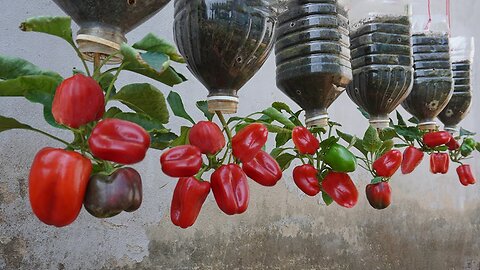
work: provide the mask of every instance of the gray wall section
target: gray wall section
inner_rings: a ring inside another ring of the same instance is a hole
[[[428,159],[410,176],[395,175],[392,180],[393,205],[384,211],[372,210],[362,192],[371,178],[364,171],[358,171],[352,176],[361,194],[358,205],[348,210],[335,205],[326,208],[317,198],[308,198],[300,193],[293,183],[290,170],[274,188],[264,188],[251,181],[251,203],[248,211],[244,215],[228,217],[218,209],[212,196],[208,198],[196,224],[188,230],[179,229],[170,223],[169,206],[176,180],[163,176],[158,161],[161,151],[150,150],[144,162],[134,166],[141,172],[144,183],[144,203],[137,212],[104,220],[94,219],[84,211],[71,226],[59,229],[44,225],[35,218],[29,206],[27,181],[30,165],[36,152],[46,146],[60,146],[56,142],[33,133],[18,131],[0,133],[0,269],[110,269],[114,268],[135,269],[220,269],[233,268],[268,269],[480,269],[480,211],[479,184],[464,189],[459,183],[453,168],[445,177],[428,174]],[[24,18],[37,15],[60,15],[64,14],[50,1],[44,0],[31,1],[23,0],[12,1],[0,0],[2,11],[0,18],[0,53],[23,57],[40,66],[58,71],[68,77],[73,66],[81,67],[72,50],[60,40],[40,34],[19,32],[18,25]],[[276,89],[274,60],[271,56],[265,65],[240,93],[240,116],[266,107],[274,100],[284,101],[297,108],[286,96]],[[14,117],[31,125],[70,139],[68,134],[49,127],[42,118],[41,107],[16,98],[1,98],[0,103],[0,114]],[[453,33],[474,34],[480,43],[478,25],[479,20],[474,11],[480,9],[480,1],[457,0],[452,2],[454,15]],[[361,135],[368,124],[357,111],[355,106],[344,93],[330,110],[332,119],[344,124],[345,131]],[[151,31],[172,41],[173,4],[171,4],[152,19],[127,36],[134,42]],[[201,116],[194,108],[195,101],[206,97],[205,89],[183,66],[175,65],[190,81],[173,88],[183,95],[187,107],[198,120]],[[479,97],[475,95],[475,105],[470,116],[462,123],[465,128],[479,131],[475,119],[479,109]],[[122,75],[121,84],[146,81],[127,72]],[[170,127],[177,131],[184,121],[172,117]],[[478,159],[472,161],[479,179]],[[170,88],[157,84],[165,94]],[[479,70],[477,60],[474,69]]]

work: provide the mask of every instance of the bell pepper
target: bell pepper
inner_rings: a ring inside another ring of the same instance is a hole
[[[448,150],[452,151],[457,150],[460,146],[458,142],[458,141],[453,138],[447,143],[446,144],[447,148],[448,146]]]
[[[459,178],[461,184],[465,186],[472,185],[476,183],[476,180],[472,173],[470,165],[466,164],[464,164],[457,167],[456,171]]]
[[[446,153],[432,153],[430,156],[430,169],[432,173],[436,174],[438,173],[445,174],[448,172],[450,159],[448,154]]]
[[[367,199],[370,205],[374,208],[379,210],[387,208],[391,203],[391,190],[390,186],[388,182],[382,182],[384,181],[374,184],[368,184],[366,187],[366,193]]]
[[[239,166],[235,164],[221,165],[218,169],[217,168],[211,176],[211,188],[218,206],[222,211],[228,215],[240,214],[246,211],[249,203],[249,188],[247,179],[245,174]]]
[[[358,200],[358,191],[355,185],[347,173],[336,172],[330,171],[325,177],[321,183],[321,189],[325,192],[339,205],[343,207],[350,208],[354,207]]]
[[[190,144],[198,147],[203,154],[208,154],[212,155],[217,153],[225,146],[226,142],[222,132],[218,125],[216,123],[209,121],[200,121],[191,128],[189,132],[189,142]]]
[[[170,149],[165,152],[161,155],[160,162],[162,170],[166,175],[173,177],[189,177],[194,175],[198,173],[203,163],[200,150],[198,147],[191,145],[182,145]]]
[[[150,145],[150,135],[140,126],[132,122],[118,119],[105,119],[97,124],[93,130],[88,140],[89,147],[93,155],[98,158],[122,164],[133,164],[143,160]]]
[[[309,196],[313,196],[317,195],[320,191],[320,186],[319,181],[317,177],[318,172],[316,168],[309,164],[299,166],[295,167],[293,171],[293,178],[295,183],[299,189]]]
[[[119,214],[123,211],[132,212],[136,210],[141,206],[142,200],[142,184],[141,177],[135,169],[131,168],[120,168],[110,175],[98,174],[91,176],[87,188],[84,200],[84,208],[93,216],[99,218],[105,218],[112,217]]]
[[[314,155],[319,148],[320,147],[320,143],[318,139],[306,128],[301,126],[297,126],[293,129],[292,134],[292,139],[297,150],[302,154],[307,154]]]
[[[408,146],[404,151],[401,166],[401,170],[403,174],[408,174],[412,172],[419,165],[423,159],[424,155],[423,151],[422,151],[418,149],[413,146]]]
[[[374,161],[372,167],[375,172],[377,176],[386,177],[391,177],[398,169],[401,165],[402,161],[402,154],[400,151],[396,150],[390,150],[381,156],[381,157]]]
[[[90,122],[95,121],[101,118],[105,111],[105,100],[103,92],[100,86],[93,78],[85,76],[81,74],[77,74],[65,80],[57,87],[52,104],[52,113],[56,122],[72,128],[78,128]]]
[[[282,175],[282,171],[278,163],[274,158],[264,151],[259,151],[254,159],[248,162],[243,164],[242,168],[247,176],[261,185],[266,186],[273,186],[281,179]]]
[[[443,131],[438,131],[434,132],[426,133],[423,137],[423,143],[429,147],[432,148],[443,145],[447,144],[453,137],[452,136],[449,132]]]
[[[78,153],[61,149],[50,148],[46,147],[39,151],[35,157],[30,171],[29,180],[29,197],[31,206],[34,213],[40,220],[46,224],[61,227],[71,224],[77,217],[80,211],[89,179],[92,169],[92,165],[90,160]]]
[[[328,149],[324,156],[324,162],[330,166],[333,171],[340,172],[351,172],[355,171],[357,164],[357,159],[347,148],[342,145],[335,143]]]
[[[474,140],[471,138],[465,138],[463,142],[460,147],[460,152],[463,157],[467,157],[468,156],[475,150],[476,144],[475,140]]]
[[[172,223],[175,225],[185,229],[193,225],[195,222],[208,195],[210,191],[210,183],[206,181],[200,181],[193,177],[180,178],[175,188],[171,204],[170,215]]]
[[[258,123],[254,123],[245,127],[238,132],[232,139],[232,151],[233,155],[237,158],[243,163],[248,162],[253,159],[266,143],[268,136],[268,129],[262,124]]]

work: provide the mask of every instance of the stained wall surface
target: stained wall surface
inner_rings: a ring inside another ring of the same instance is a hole
[[[195,225],[185,231],[170,224],[169,206],[176,181],[163,175],[158,162],[161,151],[150,150],[146,159],[135,167],[142,173],[144,187],[144,201],[142,207],[133,214],[123,213],[116,217],[103,220],[95,219],[83,210],[77,220],[70,226],[60,229],[47,226],[37,220],[29,207],[27,182],[30,165],[36,152],[45,146],[60,147],[55,141],[34,133],[23,131],[0,132],[0,269],[346,269],[480,269],[480,185],[465,188],[459,184],[453,169],[445,177],[428,173],[428,161],[424,160],[420,168],[408,176],[395,175],[392,180],[393,204],[387,210],[377,211],[369,206],[363,191],[370,178],[366,172],[360,170],[352,175],[361,193],[358,205],[352,209],[344,209],[335,205],[325,207],[319,198],[308,198],[300,193],[294,185],[290,170],[274,188],[264,188],[251,181],[251,200],[249,210],[243,215],[230,217],[221,212],[210,194]],[[64,15],[52,1],[0,0],[2,9],[0,19],[0,54],[22,57],[44,68],[56,70],[65,76],[69,76],[72,67],[82,67],[72,50],[59,39],[36,33],[23,33],[17,27],[24,18],[39,15]],[[268,107],[274,100],[286,102],[294,108],[299,108],[275,87],[275,59],[271,56],[262,69],[240,92],[241,102],[239,116]],[[68,133],[49,127],[42,118],[41,107],[19,98],[0,98],[0,115],[9,116],[67,139],[71,139]],[[472,0],[456,0],[452,5],[454,33],[475,35],[480,44],[479,18],[480,2]],[[368,124],[344,93],[330,109],[332,119],[342,123],[344,131],[362,135]],[[128,35],[129,40],[136,41],[150,31],[173,42],[172,32],[173,2],[146,23]],[[195,108],[195,101],[206,98],[206,90],[182,65],[174,65],[178,70],[188,77],[189,81],[173,88],[183,96],[186,107],[197,120],[202,116]],[[479,131],[478,118],[480,98],[475,94],[473,111],[462,125],[467,129]],[[171,89],[127,72],[121,75],[120,84],[148,81],[155,84],[167,95]],[[169,127],[178,132],[180,126],[188,123],[172,116]],[[477,158],[471,161],[475,166],[476,176],[480,178],[479,162]],[[480,61],[476,61],[474,69],[479,70]],[[473,84],[475,93],[478,83],[476,79]]]

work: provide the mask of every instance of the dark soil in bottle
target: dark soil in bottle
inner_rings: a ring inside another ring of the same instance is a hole
[[[454,92],[448,104],[439,115],[438,118],[447,126],[453,127],[458,125],[468,114],[470,110],[472,102],[472,94],[469,92],[460,93]]]
[[[447,45],[417,45],[412,48],[413,53],[422,53],[445,52],[449,52],[449,46]]]
[[[316,54],[331,54],[338,55],[348,61],[350,60],[350,50],[338,42],[332,42],[323,41],[319,42],[312,42],[301,44],[287,48],[276,54],[276,60],[277,64],[281,64],[286,61],[295,58],[301,58],[307,55]]]
[[[341,33],[336,29],[332,28],[314,28],[306,29],[300,32],[291,33],[277,38],[275,46],[275,50],[281,50],[284,48],[306,42],[317,41],[335,42],[339,42],[343,46],[348,48],[350,43],[348,35]]]
[[[435,52],[431,53],[414,53],[413,55],[414,61],[429,61],[442,60],[449,61],[450,59],[450,53],[448,52]]]
[[[412,66],[412,59],[410,56],[400,55],[369,55],[365,56],[359,57],[353,60],[352,61],[352,68],[354,69],[369,65],[393,65]]]
[[[287,34],[301,31],[305,29],[316,27],[333,28],[340,31],[340,32],[348,35],[348,20],[337,15],[332,15],[312,16],[300,18],[294,21],[288,22],[279,21],[280,23],[277,29],[277,34],[280,38]]]
[[[415,77],[451,77],[452,75],[452,73],[450,69],[416,69],[415,72]]]
[[[449,69],[451,68],[451,64],[450,61],[440,60],[442,61],[418,61],[414,62],[414,68],[417,69]]]
[[[337,4],[317,3],[310,3],[302,5],[291,7],[288,12],[284,12],[279,16],[279,20],[283,22],[296,20],[296,19],[311,15],[320,14],[325,15],[323,14],[337,15],[341,16],[347,20],[347,16],[345,9],[339,8]]]
[[[390,34],[388,33],[377,32],[373,33],[367,34],[351,39],[351,44],[350,48],[353,49],[363,45],[380,43],[389,44],[403,45],[410,46],[410,36],[406,35]]]

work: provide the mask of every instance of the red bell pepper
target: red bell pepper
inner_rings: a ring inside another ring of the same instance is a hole
[[[238,132],[232,139],[232,151],[233,155],[237,158],[243,163],[250,162],[248,161],[252,160],[265,144],[267,140],[268,135],[268,131],[266,127],[262,124],[258,123],[254,123],[245,127]]]
[[[189,177],[194,175],[198,173],[203,164],[202,160],[201,153],[198,147],[191,145],[183,145],[172,148],[168,150],[162,154],[160,160],[162,171],[167,175],[173,177]]]
[[[55,120],[59,123],[72,128],[78,128],[90,122],[95,121],[101,118],[105,111],[105,100],[103,92],[100,86],[93,78],[85,76],[81,74],[77,74],[63,81],[58,87],[55,94],[52,105],[52,113]]]
[[[245,174],[239,166],[235,164],[227,164],[219,167],[211,176],[211,188],[218,206],[222,211],[228,215],[240,214],[246,211],[249,203],[249,188],[247,178]]]
[[[423,140],[424,144],[431,148],[447,144],[453,138],[451,134],[449,132],[443,131],[435,131],[437,132],[432,132],[428,133],[423,136]]]
[[[32,209],[35,215],[44,223],[58,227],[62,227],[70,224],[76,219],[80,211],[92,168],[91,161],[87,158],[78,153],[61,149],[50,148],[46,147],[39,151],[35,157],[30,171],[29,180],[29,196]]]
[[[418,149],[413,146],[409,146],[404,150],[403,155],[401,166],[401,170],[403,174],[408,174],[412,172],[421,162],[423,160],[424,154],[421,150]]]
[[[379,182],[381,183],[372,184],[368,184],[366,187],[366,195],[370,205],[374,208],[379,210],[387,208],[391,203],[391,190],[390,186],[388,182]]]
[[[348,174],[346,173],[335,172],[331,171],[325,177],[321,183],[321,187],[323,191],[327,193],[336,203],[343,207],[350,208],[354,207],[358,200],[358,191],[355,185]]]
[[[301,126],[298,126],[293,129],[292,134],[292,139],[299,153],[303,154],[307,154],[314,155],[319,148],[320,147],[320,143],[318,139],[306,128]]]
[[[189,132],[189,140],[190,144],[198,147],[203,154],[208,154],[212,155],[218,152],[225,146],[226,142],[222,132],[218,125],[216,123],[209,121],[200,121],[191,128]]]
[[[110,175],[98,174],[92,176],[89,181],[84,200],[84,207],[93,217],[104,218],[112,217],[119,214],[123,211],[132,212],[136,210],[141,206],[142,200],[142,183],[140,174],[134,168],[120,168]]]
[[[122,164],[133,164],[143,160],[150,145],[150,135],[140,126],[132,122],[118,119],[105,119],[97,124],[93,130],[88,140],[89,147],[93,155],[98,158]]]
[[[382,155],[381,157],[374,161],[372,167],[376,173],[377,176],[386,177],[391,177],[398,169],[401,165],[402,161],[402,154],[400,151],[396,150],[391,150]]]
[[[450,159],[448,154],[446,153],[432,153],[430,157],[430,168],[431,172],[435,174],[439,173],[441,174],[445,174],[448,172],[449,168],[449,163]]]
[[[242,168],[247,176],[261,185],[266,186],[273,186],[281,179],[282,175],[282,171],[279,165],[275,159],[267,153],[263,151],[257,153],[254,159],[246,163],[244,163]]]
[[[459,145],[458,141],[453,138],[447,143],[446,142],[446,146],[448,146],[448,149],[451,151],[458,150],[456,149],[460,148],[460,143]]]
[[[465,164],[458,166],[456,170],[461,184],[465,186],[472,185],[476,183],[476,180],[472,173],[470,165],[466,164]]]
[[[170,215],[172,223],[175,225],[185,229],[193,225],[195,222],[208,195],[210,191],[210,183],[206,181],[200,181],[193,177],[189,177],[187,178],[180,178],[175,188],[173,195],[171,206]]]
[[[317,195],[320,191],[320,186],[319,181],[317,177],[318,172],[316,168],[309,164],[299,166],[295,167],[293,171],[293,178],[295,183],[299,189],[309,196],[313,196]]]

